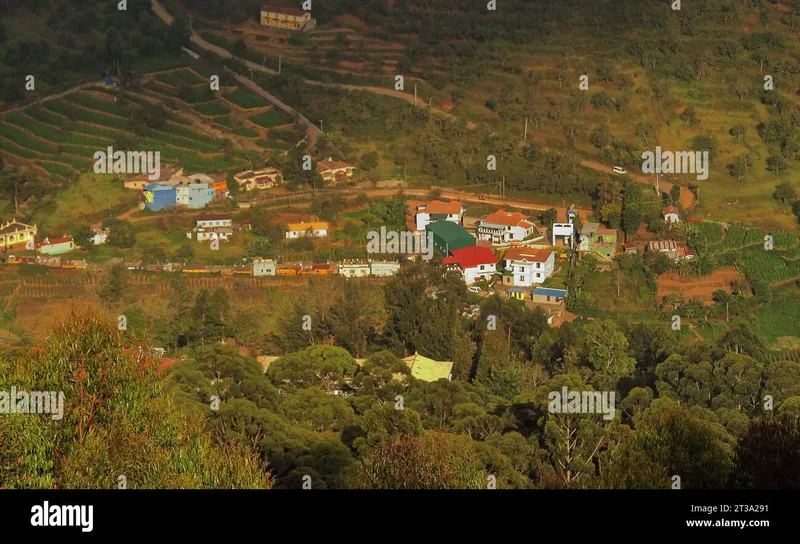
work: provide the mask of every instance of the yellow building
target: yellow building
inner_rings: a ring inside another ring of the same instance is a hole
[[[0,247],[4,248],[26,243],[30,239],[34,238],[37,233],[37,229],[36,225],[29,225],[17,222],[15,218],[12,221],[0,224]]]
[[[261,10],[261,25],[282,29],[291,30],[309,30],[316,26],[316,20],[312,19],[310,13],[292,8],[288,8],[264,6]]]

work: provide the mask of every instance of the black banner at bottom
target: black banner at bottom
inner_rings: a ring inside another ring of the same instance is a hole
[[[243,491],[233,490],[110,490],[16,491],[4,490],[0,492],[0,518],[5,535],[92,537],[181,536],[240,536],[276,531],[275,536],[329,537],[365,534],[388,539],[398,530],[450,536],[463,535],[474,537],[482,531],[533,531],[536,536],[608,536],[640,528],[659,535],[680,533],[728,537],[735,532],[753,539],[770,530],[787,531],[797,526],[797,491],[707,491],[685,490],[658,491],[560,490],[520,491],[495,490],[473,491],[358,491],[302,490]],[[384,532],[363,533],[374,528]]]

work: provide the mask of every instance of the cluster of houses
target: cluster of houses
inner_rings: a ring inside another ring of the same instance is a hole
[[[545,282],[555,271],[556,254],[554,250],[555,242],[551,244],[532,219],[519,212],[511,212],[500,209],[475,222],[475,236],[463,227],[464,209],[458,201],[444,202],[436,200],[428,203],[411,202],[409,210],[414,219],[407,222],[419,232],[423,231],[432,242],[434,250],[443,257],[443,263],[449,271],[456,273],[469,285],[482,280],[488,281],[500,275],[503,285],[511,287],[528,287]],[[572,229],[562,228],[561,245],[565,238],[571,249]],[[575,212],[571,210],[568,215],[571,228]]]
[[[218,179],[202,174],[195,174],[189,177],[180,176],[164,183],[152,183],[144,187],[143,191],[144,205],[148,210],[157,211],[173,208],[185,208],[196,209],[203,208],[213,201],[223,199],[228,197],[227,181]]]
[[[234,175],[234,179],[242,190],[249,191],[273,188],[279,186],[284,180],[282,173],[277,167],[266,167],[258,170],[248,170],[240,172]],[[353,178],[355,167],[345,162],[333,160],[331,156],[323,160],[317,162],[315,168],[322,178],[327,186],[333,186],[347,182]]]
[[[218,176],[212,176],[202,173],[196,173],[185,177],[183,168],[179,166],[167,166],[160,168],[158,179],[151,179],[148,174],[141,174],[123,182],[123,186],[128,189],[142,191],[143,206],[152,211],[158,211],[173,208],[188,208],[197,209],[205,207],[212,201],[227,198],[229,194],[226,180]]]
[[[345,260],[341,262],[314,263],[310,264],[298,262],[292,263],[277,263],[272,259],[255,258],[252,262],[233,266],[210,266],[199,264],[187,265],[179,268],[183,273],[220,273],[224,275],[250,275],[258,277],[269,276],[297,276],[310,275],[325,276],[340,275],[347,278],[356,277],[387,277],[392,276],[400,270],[401,265],[399,261],[383,260]],[[130,265],[129,269],[136,269],[135,265]]]
[[[145,173],[133,177],[123,182],[124,188],[141,191],[143,207],[153,211],[158,211],[173,208],[186,208],[197,209],[205,207],[213,201],[228,198],[230,194],[226,180],[220,176],[201,173],[185,175],[182,166],[166,165],[160,169],[156,180]],[[234,180],[242,190],[249,191],[273,188],[283,183],[284,178],[280,170],[274,167],[266,167],[258,170],[245,170],[234,175]],[[328,186],[340,184],[353,178],[355,167],[347,163],[334,160],[330,157],[316,163],[316,170]]]

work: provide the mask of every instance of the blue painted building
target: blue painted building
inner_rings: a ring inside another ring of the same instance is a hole
[[[176,207],[177,203],[176,198],[176,191],[175,187],[170,185],[153,183],[145,186],[143,189],[143,194],[147,208],[153,211],[157,211],[166,209]]]
[[[203,208],[210,202],[214,200],[216,192],[214,186],[206,183],[192,183],[189,185],[188,206],[190,208]]]

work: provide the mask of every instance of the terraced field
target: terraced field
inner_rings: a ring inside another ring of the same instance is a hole
[[[159,130],[149,129],[144,137],[138,137],[133,131],[130,116],[130,105],[124,106],[108,91],[90,87],[4,116],[0,120],[0,145],[2,152],[14,162],[25,162],[32,168],[50,176],[52,181],[65,181],[90,168],[94,161],[94,153],[110,146],[120,147],[133,142],[142,149],[160,151],[162,161],[181,163],[187,170],[213,172],[246,165],[244,152],[234,153],[233,161],[224,159],[222,149],[223,139],[179,116],[172,116]],[[155,82],[167,96],[178,93],[170,84],[184,85],[190,83],[205,85],[201,76],[191,70],[178,70],[158,75],[148,85]],[[204,103],[196,114],[205,117],[204,113],[228,113],[230,109],[223,100],[216,98],[211,102]],[[253,138],[261,134],[258,127],[245,122],[234,132],[242,137]],[[143,105],[151,102],[145,99],[135,100],[131,101]],[[208,124],[214,123],[213,117],[208,115]]]
[[[144,85],[147,94],[161,99],[182,102],[195,114],[211,124],[244,139],[264,138],[270,141],[275,141],[281,138],[270,138],[270,129],[291,125],[294,120],[275,109],[264,99],[248,89],[236,86],[222,86],[218,92],[211,91],[208,83],[211,73],[203,73],[202,69],[195,70],[186,68],[156,75]],[[267,142],[258,141],[260,147],[273,147]],[[275,147],[286,147],[277,141]],[[297,138],[290,143],[296,143]]]

